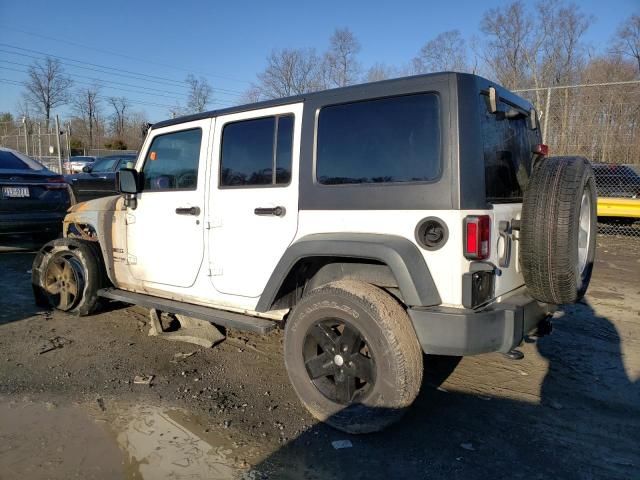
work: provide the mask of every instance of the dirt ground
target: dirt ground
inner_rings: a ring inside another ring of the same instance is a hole
[[[425,357],[425,382],[419,398],[402,422],[382,433],[363,436],[345,435],[315,421],[300,404],[288,382],[282,359],[282,334],[279,330],[265,337],[230,331],[228,339],[210,350],[148,336],[147,311],[113,304],[108,311],[86,318],[37,310],[31,298],[30,273],[33,251],[7,251],[0,254],[0,479],[200,479],[378,479],[399,478],[452,479],[553,479],[640,478],[640,254],[638,242],[600,239],[594,277],[585,302],[565,309],[563,317],[556,320],[553,335],[523,344],[524,360],[514,361],[497,354],[457,359]],[[154,375],[150,385],[133,383],[136,376]],[[350,440],[350,448],[335,449],[332,441]]]

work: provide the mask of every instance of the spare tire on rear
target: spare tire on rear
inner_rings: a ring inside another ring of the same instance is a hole
[[[574,303],[584,296],[590,281],[595,255],[595,244],[597,227],[596,206],[597,201],[594,175],[590,163],[583,157],[553,157],[537,162],[523,198],[520,237],[520,261],[525,282],[532,296],[538,301],[554,304]]]

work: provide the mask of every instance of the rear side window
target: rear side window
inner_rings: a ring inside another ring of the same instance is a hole
[[[287,185],[291,179],[292,151],[294,119],[293,115],[285,115],[260,118],[236,122],[225,125],[222,136],[222,141],[220,175],[220,186],[227,187],[243,187],[281,185]]]
[[[426,93],[371,100],[325,107],[320,111],[317,129],[316,174],[317,181],[324,185],[383,183],[404,182],[422,182],[434,180],[440,176],[440,132],[438,95],[431,93]]]
[[[30,170],[30,167],[16,156],[10,152],[4,151],[0,151],[0,169],[23,170]]]
[[[539,130],[530,130],[528,118],[518,118],[508,119],[498,114],[490,113],[488,105],[488,97],[480,94],[480,114],[481,131],[484,145],[483,152],[485,171],[485,188],[487,201],[492,203],[521,202],[531,172],[532,150],[536,143],[540,143],[537,137]],[[500,101],[499,110],[506,111],[512,107]]]
[[[160,135],[154,138],[146,156],[143,169],[144,185],[143,190],[195,190],[197,186],[198,171],[202,133],[201,129],[193,129]]]

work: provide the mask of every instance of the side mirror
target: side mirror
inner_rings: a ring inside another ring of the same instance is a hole
[[[116,183],[119,193],[129,194],[134,195],[138,192],[138,173],[135,169],[125,168],[116,172]]]
[[[494,87],[489,87],[489,103],[490,113],[495,114],[498,110],[498,106],[500,99],[499,100],[499,95]]]
[[[119,193],[125,194],[124,203],[125,206],[136,210],[137,206],[137,200],[136,193],[138,192],[139,178],[138,173],[135,169],[125,168],[116,172],[116,186]]]
[[[92,165],[85,165],[82,169],[82,171],[86,173],[90,173],[92,171],[93,167]]]

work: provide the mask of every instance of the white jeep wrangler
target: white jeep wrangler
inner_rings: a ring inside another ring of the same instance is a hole
[[[459,356],[499,351],[517,358],[517,347],[528,333],[549,331],[549,316],[558,304],[577,302],[587,290],[594,261],[596,226],[595,182],[589,161],[579,157],[547,158],[535,111],[528,102],[483,78],[469,74],[439,73],[355,86],[198,114],[157,123],[150,128],[134,169],[121,171],[116,182],[122,195],[76,204],[64,219],[64,237],[44,246],[34,261],[33,282],[37,302],[82,315],[93,313],[102,299],[112,299],[204,319],[221,326],[263,333],[284,324],[284,360],[296,394],[315,417],[349,433],[376,431],[397,420],[415,398],[421,386],[424,353]]]

